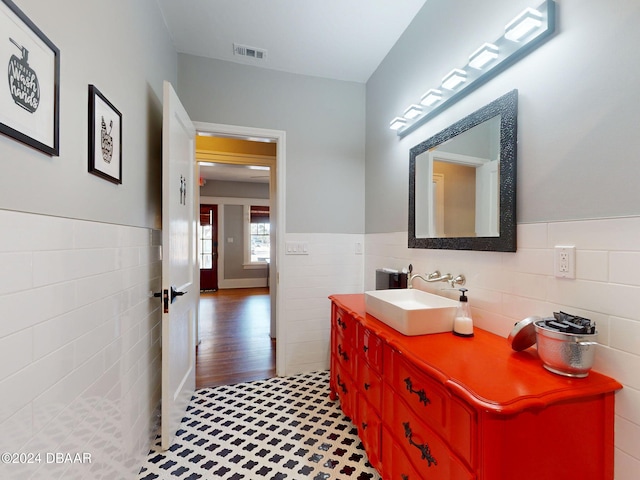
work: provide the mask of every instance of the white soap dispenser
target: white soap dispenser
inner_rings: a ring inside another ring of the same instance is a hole
[[[468,299],[465,294],[468,290],[465,288],[460,288],[461,295],[459,299],[459,304],[454,321],[453,334],[462,337],[470,337],[474,336],[473,327],[473,321],[471,315]]]

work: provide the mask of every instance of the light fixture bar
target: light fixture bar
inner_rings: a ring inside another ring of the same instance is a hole
[[[509,23],[505,27],[505,32],[504,37],[509,40],[516,42],[518,42],[524,38],[530,33],[541,26],[543,17],[541,13],[537,10],[532,8],[527,8]]]
[[[403,116],[394,118],[389,127],[397,132],[398,137],[403,137],[412,132],[427,121],[475,90],[542,44],[554,34],[556,27],[556,0],[544,0],[538,7],[525,9],[505,26],[505,33],[492,42],[485,42],[469,56],[469,61],[465,66],[451,70],[442,80],[440,87],[427,90],[420,99],[419,105],[411,104],[404,112]]]
[[[455,68],[445,76],[442,81],[442,87],[449,90],[454,90],[467,80],[467,74],[464,70]]]
[[[487,65],[497,59],[499,54],[499,47],[493,44],[488,43],[484,43],[483,45],[470,55],[468,64],[473,68],[482,69]]]
[[[399,117],[395,117],[390,123],[390,129],[395,130],[399,130],[405,126],[407,125],[407,121],[405,118]]]
[[[443,97],[442,91],[435,89],[429,89],[421,98],[420,103],[425,106],[432,106],[437,103],[441,101]]]
[[[404,112],[404,118],[409,119],[413,119],[421,115],[421,114],[423,110],[421,106],[415,104],[411,104]]]

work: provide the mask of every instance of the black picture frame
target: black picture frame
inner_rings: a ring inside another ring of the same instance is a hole
[[[122,184],[122,113],[93,85],[89,85],[89,100],[88,104],[89,122],[89,133],[88,168],[89,172],[117,184]]]
[[[0,82],[0,132],[42,152],[51,156],[59,156],[60,51],[53,43],[11,0],[0,0],[0,58],[0,67],[7,66],[7,81]]]

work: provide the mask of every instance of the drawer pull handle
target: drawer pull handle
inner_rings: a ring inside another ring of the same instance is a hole
[[[363,348],[364,353],[366,353],[369,349],[370,348],[366,345],[364,345]]]
[[[347,394],[348,392],[346,385],[346,384],[341,382],[340,380],[340,376],[338,373],[337,377],[337,381],[336,379],[338,385],[342,390],[344,394]]]
[[[343,330],[347,328],[347,327],[346,323],[341,320],[341,317],[337,317],[336,323],[337,321],[337,323]]]
[[[425,405],[426,406],[431,403],[430,399],[428,398],[424,389],[419,390],[413,390],[413,386],[410,377],[407,377],[404,381],[406,385],[407,389],[410,393],[415,394],[419,397],[419,401]]]
[[[344,360],[346,363],[349,359],[349,357],[347,353],[342,349],[340,343],[338,346],[338,353]]]
[[[401,480],[409,480],[409,479],[408,475],[404,474],[401,474]]]
[[[364,383],[364,389],[368,391],[368,389],[369,389],[371,385],[367,383]]]
[[[405,436],[408,440],[409,444],[416,447],[421,453],[421,458],[428,461],[428,467],[431,467],[432,464],[437,466],[437,461],[431,454],[429,445],[427,443],[419,444],[413,441],[412,436],[412,431],[409,422],[404,422],[403,424],[405,432]]]
[[[363,422],[362,425],[362,429],[365,430],[366,430],[368,426],[367,423]]]

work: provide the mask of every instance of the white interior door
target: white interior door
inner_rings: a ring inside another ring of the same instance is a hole
[[[428,151],[421,154],[416,157],[415,172],[415,206],[415,234],[417,238],[430,238],[434,237],[433,225],[434,221],[433,200],[434,196],[433,173],[433,152]]]
[[[161,427],[162,449],[169,448],[195,389],[195,362],[196,328],[199,294],[199,275],[196,250],[196,234],[195,175],[195,129],[170,83],[165,81],[163,99],[163,203],[162,214],[163,236],[162,291],[163,310],[162,323],[162,420]]]
[[[488,237],[499,236],[499,163],[498,159],[485,163],[476,169],[476,226],[475,224],[476,235],[482,237]]]
[[[444,198],[445,178],[444,174],[433,173],[433,180],[432,184],[433,190],[432,205],[431,212],[432,210],[430,230],[430,236],[435,238],[446,236],[444,225],[445,210],[444,205]]]

